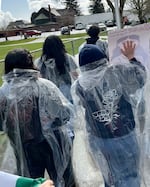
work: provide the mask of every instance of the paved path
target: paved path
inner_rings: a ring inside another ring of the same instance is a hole
[[[89,162],[89,158],[87,156],[85,148],[80,146],[84,144],[82,137],[82,132],[79,132],[76,137],[77,137],[75,142],[74,153],[77,155],[74,155],[75,160],[74,161],[74,167],[79,170],[75,172],[78,172],[77,177],[78,185],[76,186],[81,187],[103,187],[103,181],[101,175],[98,174],[94,168],[94,167],[92,168],[87,161],[88,160]],[[14,155],[12,148],[8,142],[8,146],[5,149],[4,157],[2,162],[1,165],[0,170],[10,173],[12,173],[12,174],[16,172],[15,156]],[[48,178],[48,174],[46,172],[46,178]],[[80,162],[76,162],[78,158],[79,161],[80,159]],[[82,178],[78,179],[82,176]],[[91,163],[91,160],[90,161]],[[79,165],[76,165],[77,164]]]

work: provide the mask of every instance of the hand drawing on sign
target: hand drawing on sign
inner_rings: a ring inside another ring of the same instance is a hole
[[[118,100],[118,95],[116,90],[114,89],[112,90],[111,90],[107,92],[103,96],[103,101],[102,101],[104,108],[101,110],[97,111],[92,114],[94,118],[95,119],[99,121],[100,122],[106,122],[105,125],[105,126],[107,125],[111,125],[112,132],[113,131],[117,129],[117,126],[115,124],[115,120],[118,119],[119,115],[117,113],[117,104],[115,104],[115,101]]]

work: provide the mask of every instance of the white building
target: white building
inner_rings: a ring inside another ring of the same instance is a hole
[[[85,25],[91,24],[103,22],[104,23],[106,22],[104,21],[113,20],[113,16],[112,12],[107,12],[105,13],[101,13],[89,15],[77,16],[75,16],[75,26],[79,24],[81,24],[85,27],[87,26]],[[138,21],[138,19],[137,15],[134,14],[129,11],[124,11],[124,12],[123,16],[127,16],[127,17],[129,21],[131,20]]]

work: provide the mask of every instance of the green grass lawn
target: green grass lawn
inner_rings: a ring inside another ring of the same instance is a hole
[[[4,157],[4,152],[5,152],[8,141],[8,139],[5,133],[1,131],[0,132],[0,166],[1,168],[1,164]]]
[[[20,44],[22,43],[17,44],[19,43],[17,43],[13,45],[2,45],[4,46],[0,45],[0,51],[1,51],[0,55],[0,59],[4,59],[7,53],[12,50],[16,48],[24,48],[29,50],[30,51],[35,50],[41,48],[42,48],[42,43],[29,43],[31,44],[25,43]]]
[[[36,40],[36,38],[29,38],[27,39],[22,39],[15,41],[17,40],[12,41],[8,41],[10,40],[6,41],[0,42],[0,45],[9,45],[14,44],[18,43],[16,44],[30,42]]]
[[[12,50],[16,48],[25,48],[31,51],[42,48],[43,42],[39,43],[28,43],[30,42],[36,39],[37,38],[30,38],[28,39],[23,39],[15,41],[9,41],[9,40],[4,42],[0,42],[0,60],[4,59],[8,51]],[[78,53],[78,47],[86,40],[83,38],[87,37],[87,34],[85,33],[78,33],[80,34],[63,35],[58,36],[64,41],[67,52],[73,55],[72,46],[73,44],[74,48],[74,54]],[[105,32],[101,33],[101,36],[106,36],[106,34],[108,33]],[[73,42],[69,42],[72,38]],[[39,55],[42,53],[37,54]],[[68,42],[65,41],[69,40],[68,41]]]
[[[9,40],[4,42],[0,42],[0,60],[4,59],[7,53],[12,50],[16,48],[24,48],[30,50],[28,51],[32,51],[37,50],[37,52],[32,53],[34,59],[38,58],[41,54],[42,51],[41,50],[43,43],[44,42],[38,43],[28,43],[30,42],[36,39],[37,38],[28,38],[30,39],[25,39],[14,41],[9,41]],[[74,55],[78,53],[78,49],[80,45],[84,42],[86,37],[88,37],[86,33],[80,33],[80,34],[62,35],[59,36],[62,40],[64,42],[65,46],[66,49],[69,54]],[[4,70],[4,64],[2,63],[0,63],[0,85],[2,84],[2,80],[1,78],[3,74]],[[107,34],[108,33],[105,32],[101,33],[101,36],[106,36]]]
[[[0,42],[0,49],[1,53],[0,54],[0,60],[4,59],[7,53],[12,50],[16,48],[24,48],[29,50],[30,51],[36,50],[42,48],[43,42],[39,43],[29,43],[24,40],[22,42],[22,40],[20,41],[11,41],[9,42],[8,40],[8,43],[6,42]],[[68,53],[72,54],[72,47],[71,42],[67,42],[67,40],[64,41],[66,49],[68,52]],[[80,39],[82,40],[72,42],[75,44],[75,48],[77,48],[83,41],[84,43],[84,39]],[[64,36],[63,38],[62,36],[62,40],[64,39],[68,39],[70,41],[71,38],[69,37]],[[1,43],[2,43],[4,44],[2,45]],[[76,51],[77,53],[77,50]]]

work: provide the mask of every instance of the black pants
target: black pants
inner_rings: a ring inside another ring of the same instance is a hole
[[[54,160],[51,148],[50,147],[46,140],[45,140],[42,142],[37,144],[33,143],[27,143],[24,145],[25,157],[26,157],[29,170],[29,172],[32,178],[35,178],[44,177],[45,169],[46,169],[48,173],[50,178],[55,182],[57,179],[57,174],[54,163]],[[65,187],[72,187],[74,184],[74,179],[72,165],[71,161],[71,157],[70,156],[70,161],[66,170],[64,173]]]

